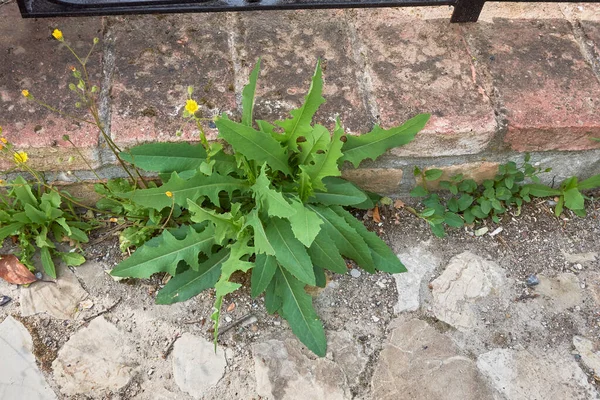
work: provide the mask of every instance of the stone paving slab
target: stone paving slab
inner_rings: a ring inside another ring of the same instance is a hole
[[[79,66],[66,47],[50,37],[54,28],[60,27],[67,40],[78,53],[87,54],[94,37],[102,38],[102,20],[98,18],[58,19],[46,19],[42,20],[22,19],[15,4],[0,8],[0,46],[3,60],[0,64],[0,123],[3,127],[3,135],[17,147],[36,154],[29,159],[32,166],[41,170],[71,170],[88,168],[85,163],[78,155],[69,163],[69,157],[74,154],[71,144],[62,140],[63,135],[67,133],[93,166],[99,165],[96,148],[98,141],[98,132],[93,126],[71,121],[25,99],[21,94],[21,90],[26,89],[34,96],[47,104],[81,118],[84,113],[73,106],[79,100],[66,86],[75,79],[71,76],[70,66]],[[100,83],[102,76],[99,68],[102,54],[99,50],[90,60],[90,79],[96,84]],[[12,165],[0,158],[0,170],[7,170]]]
[[[414,141],[407,145],[391,151],[395,156],[437,156],[471,154],[484,151],[495,134],[496,124],[492,105],[474,65],[461,32],[461,25],[450,25],[447,20],[423,20],[412,17],[409,9],[382,9],[378,10],[356,10],[353,18],[362,46],[361,50],[366,61],[365,67],[370,74],[372,82],[371,90],[381,123],[385,127],[399,124],[419,113],[428,112],[432,114],[431,120]]]
[[[505,109],[508,128],[504,141],[514,151],[577,150],[600,148],[599,144],[590,140],[591,136],[600,134],[600,101],[600,82],[583,55],[569,23],[564,20],[508,20],[497,18],[493,24],[479,23],[464,28],[479,64],[489,69],[501,106]]]
[[[159,141],[198,140],[198,131],[193,124],[183,124],[181,113],[187,98],[187,87],[192,86],[196,89],[193,97],[197,100],[205,117],[210,118],[223,112],[236,113],[234,74],[229,41],[230,27],[228,15],[223,13],[203,14],[153,15],[107,18],[114,54],[114,72],[111,91],[112,101],[112,113],[111,134],[116,143],[125,147],[144,142]],[[207,135],[214,137],[217,133],[206,125]],[[183,126],[183,135],[179,138],[175,133]]]

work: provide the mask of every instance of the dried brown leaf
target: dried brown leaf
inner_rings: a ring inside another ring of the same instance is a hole
[[[398,199],[396,201],[395,199],[393,206],[395,207],[393,208],[399,209],[403,208],[405,205],[405,204],[402,200]]]
[[[375,221],[377,223],[381,222],[381,219],[379,211],[378,206],[375,206],[373,209],[373,221]]]
[[[27,267],[19,261],[17,257],[13,255],[8,255],[0,255],[0,277],[9,283],[22,285],[31,283],[36,281],[37,279]]]
[[[227,308],[226,311],[229,312],[233,311],[236,307],[235,303],[232,302]]]

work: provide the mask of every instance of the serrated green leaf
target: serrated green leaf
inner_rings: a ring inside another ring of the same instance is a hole
[[[273,279],[266,288],[265,293],[265,305],[266,309],[269,314],[273,314],[281,309],[282,301],[281,295],[277,293],[276,288],[277,290],[276,283],[276,279]],[[277,275],[280,275],[279,268],[277,268]]]
[[[292,203],[295,213],[287,218],[290,221],[291,227],[295,237],[306,247],[310,247],[313,242],[320,231],[323,222],[315,213],[308,209],[299,201],[293,199]]]
[[[220,205],[219,196],[219,192],[226,192],[231,196],[232,192],[236,190],[244,191],[249,188],[247,182],[239,179],[215,173],[209,176],[199,173],[187,180],[181,179],[175,171],[168,182],[158,188],[138,190],[134,192],[117,194],[121,197],[127,198],[140,205],[160,211],[167,207],[171,207],[173,203],[183,207],[187,206],[187,200],[197,201],[202,196],[207,196],[216,206]],[[171,192],[172,197],[167,197],[166,192]]]
[[[325,274],[325,270],[316,265],[313,265],[313,269],[315,276],[316,284],[315,286],[322,288],[326,287],[327,281],[326,275]]]
[[[43,225],[46,221],[47,223],[46,215],[36,207],[31,205],[32,204],[25,204],[24,207],[24,211],[27,217],[34,223],[39,225]]]
[[[290,225],[287,221],[277,218],[272,218],[267,223],[265,231],[269,241],[275,250],[275,257],[280,264],[302,282],[314,286],[315,280],[311,260],[304,246],[300,241],[296,239]]]
[[[327,177],[340,176],[341,172],[338,165],[338,160],[343,157],[342,148],[344,144],[341,139],[343,135],[343,129],[340,124],[339,120],[337,120],[333,136],[326,149],[321,153],[317,153],[313,155],[312,160],[305,168],[305,170],[311,178],[312,188],[318,190],[325,191],[326,188],[322,181]]]
[[[252,269],[251,282],[251,296],[254,298],[261,294],[266,289],[273,279],[277,266],[277,262],[274,256],[263,254],[257,254],[254,268]]]
[[[213,254],[205,261],[200,264],[198,270],[189,269],[171,278],[167,284],[158,293],[156,299],[156,304],[170,304],[185,301],[197,295],[203,291],[214,286],[218,280],[221,272],[222,263],[229,257],[230,250],[226,248],[222,248],[219,252]]]
[[[255,198],[262,208],[269,216],[285,218],[292,216],[296,212],[290,203],[283,197],[282,193],[271,188],[271,182],[266,174],[266,165],[262,166],[260,175],[256,178],[256,183],[251,187]]]
[[[253,209],[248,215],[246,219],[246,224],[252,227],[254,232],[254,245],[257,253],[261,253],[270,255],[274,255],[275,251],[266,235],[262,221],[260,218],[256,209]]]
[[[322,357],[326,355],[327,342],[323,326],[312,306],[312,298],[304,290],[304,284],[296,279],[287,271],[280,267],[281,279],[278,283],[281,288],[282,300],[281,314],[288,322],[293,332],[308,349],[312,351],[317,355]]]
[[[326,188],[326,192],[315,192],[314,197],[317,203],[324,205],[336,205],[347,206],[356,205],[365,202],[367,199],[367,195],[353,184],[343,179],[332,177],[328,177],[323,180],[323,182]]]
[[[578,183],[578,186],[579,190],[586,190],[593,189],[599,187],[600,187],[600,174],[593,176]]]
[[[8,225],[4,225],[0,227],[0,243],[7,237],[13,235],[15,235],[20,229],[24,227],[24,223],[20,222],[15,222]]]
[[[78,253],[74,252],[59,252],[58,255],[67,266],[78,266],[84,263],[86,260],[84,256]]]
[[[324,126],[317,124],[304,136],[306,141],[298,143],[300,149],[300,153],[298,156],[298,164],[306,164],[313,159],[317,152],[325,151],[330,143],[331,139],[329,131]]]
[[[215,244],[214,235],[214,231],[211,227],[207,227],[204,231],[197,233],[192,227],[188,226],[185,238],[181,240],[177,240],[168,230],[164,230],[161,235],[148,242],[134,252],[131,256],[120,263],[112,270],[111,275],[121,277],[146,278],[157,272],[167,272],[172,275],[176,275],[176,268],[179,261],[184,260],[193,269],[198,270],[198,258],[199,253],[209,255],[211,247]]]
[[[260,165],[267,163],[272,170],[276,171],[280,171],[287,175],[291,175],[291,170],[288,164],[288,158],[286,152],[279,142],[272,137],[256,130],[251,127],[229,120],[225,114],[221,118],[217,119],[216,124],[219,131],[219,137],[227,141],[237,153],[244,155],[247,159],[256,161]]]
[[[242,124],[249,126],[252,126],[255,95],[255,91],[259,73],[261,60],[259,58],[254,67],[250,75],[249,79],[249,83],[243,88],[242,95]]]
[[[30,184],[20,175],[11,182],[12,187],[11,194],[13,194],[21,204],[23,206],[28,205],[36,207],[38,204],[37,198],[33,195]]]
[[[40,250],[40,256],[43,268],[47,275],[55,279],[57,278],[55,266],[54,262],[51,255],[49,247],[42,247]]]
[[[317,265],[321,267],[340,274],[345,274],[347,271],[347,267],[345,262],[338,250],[335,243],[324,230],[321,230],[312,244],[308,249],[308,253],[314,265]]]
[[[82,243],[86,243],[90,240],[89,239],[86,233],[82,230],[74,226],[72,226],[72,222],[70,228],[70,233],[66,232],[67,236],[71,239],[77,242]]]
[[[378,237],[375,233],[368,231],[366,227],[352,215],[339,206],[330,207],[336,214],[344,219],[362,238],[368,246],[374,263],[375,269],[390,273],[397,273],[406,272],[406,268],[386,243]]]
[[[379,125],[375,126],[372,131],[366,134],[358,136],[348,136],[342,150],[344,155],[342,160],[351,162],[356,168],[364,159],[370,159],[375,160],[387,150],[396,147],[406,144],[413,140],[415,136],[425,125],[429,119],[430,114],[420,114],[409,120],[403,125],[386,130],[382,129]]]
[[[310,204],[306,206],[316,213],[324,222],[322,228],[333,241],[341,254],[356,261],[360,267],[369,272],[375,272],[375,267],[371,252],[365,241],[343,218],[338,215],[330,208]]]
[[[236,237],[238,233],[242,229],[243,223],[241,220],[236,219],[235,215],[239,209],[240,205],[239,203],[232,205],[232,212],[223,213],[219,213],[213,210],[203,208],[197,204],[190,200],[188,200],[188,207],[187,207],[192,215],[191,220],[192,222],[201,223],[208,220],[214,228],[214,237],[216,243],[221,244],[227,239]]]
[[[290,146],[294,144],[299,137],[307,135],[312,130],[311,123],[314,115],[318,109],[325,101],[321,94],[323,86],[322,73],[319,60],[316,66],[307,95],[305,96],[303,105],[298,109],[290,111],[292,118],[282,121],[277,121],[276,124],[285,130],[285,135],[289,141]]]
[[[310,176],[306,170],[306,166],[299,166],[300,172],[298,178],[296,182],[297,186],[297,192],[302,202],[306,201],[313,195],[314,191],[312,185],[312,181]]]
[[[523,186],[529,188],[529,194],[536,197],[543,197],[556,196],[561,194],[561,191],[557,189],[554,189],[546,185],[540,184],[530,184]]]
[[[564,192],[564,206],[572,210],[579,210],[584,209],[584,198],[583,196],[576,187],[569,189]]]

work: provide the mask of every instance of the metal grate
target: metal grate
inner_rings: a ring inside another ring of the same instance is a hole
[[[426,6],[454,6],[451,22],[476,22],[486,0],[315,0],[17,0],[23,17],[88,16],[132,14],[165,13],[241,11],[305,9],[347,8]],[[575,0],[543,0],[547,2],[582,2]],[[528,2],[536,2],[528,0],[499,0],[503,1]],[[600,0],[588,0],[583,2],[599,3]]]

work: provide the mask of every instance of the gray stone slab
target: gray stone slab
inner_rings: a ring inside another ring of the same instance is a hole
[[[222,378],[227,364],[223,350],[218,347],[216,353],[212,343],[203,338],[187,333],[185,333],[175,342],[173,350],[173,375],[176,383],[182,391],[186,392],[196,399],[202,398],[207,390],[215,386]]]
[[[600,398],[595,388],[587,381],[587,377],[579,367],[570,354],[562,354],[552,349],[537,354],[530,350],[495,349],[478,357],[477,366],[497,391],[504,395],[506,399],[515,400],[550,399],[591,400]]]
[[[501,293],[506,295],[507,283],[505,271],[492,261],[488,261],[470,252],[464,252],[452,258],[443,273],[431,283],[433,299],[432,308],[436,317],[460,330],[469,330],[477,326],[480,319],[478,315],[478,303],[488,297],[497,295]]]
[[[57,269],[58,278],[56,282],[37,282],[26,288],[21,288],[20,302],[21,304],[21,315],[28,316],[44,312],[58,319],[72,319],[77,309],[78,304],[89,295],[81,286],[75,275],[66,267],[61,265]]]
[[[116,391],[127,385],[133,377],[136,364],[132,358],[135,351],[125,333],[121,331],[102,317],[98,317],[91,321],[88,327],[82,329],[72,336],[69,340],[60,350],[57,358],[52,365],[56,382],[60,385],[61,392],[68,396],[93,393],[100,391]]]
[[[398,301],[394,308],[394,312],[399,313],[407,311],[414,311],[418,310],[421,304],[421,292],[424,279],[427,279],[434,271],[440,262],[439,258],[425,248],[426,243],[421,243],[423,244],[410,248],[407,252],[399,254],[398,257],[407,268],[407,272],[393,275],[395,280],[398,294]]]
[[[257,385],[257,393],[264,398],[283,400],[299,400],[314,399],[341,400],[350,398],[347,387],[345,375],[339,365],[325,358],[311,358],[300,347],[297,340],[293,339],[283,341],[275,339],[252,345]]]
[[[588,368],[596,375],[600,375],[600,348],[597,344],[586,338],[581,336],[575,336],[573,339],[573,344],[575,348],[576,353],[580,355],[583,363]]]
[[[563,311],[569,308],[582,304],[582,293],[579,280],[577,276],[571,273],[564,273],[552,278],[540,275],[539,277],[540,283],[534,287],[535,291],[541,295],[550,302],[553,308],[557,311]]]
[[[8,315],[0,325],[0,399],[53,400],[58,398],[48,385],[37,365],[33,352],[33,344],[31,336],[26,328],[12,317]]]
[[[383,400],[396,400],[400,399],[423,400],[443,399],[482,400],[493,399],[493,393],[477,370],[474,362],[459,351],[450,338],[440,333],[423,321],[414,319],[406,321],[397,320],[392,323],[392,331],[380,354],[379,360],[372,378],[372,399]]]

